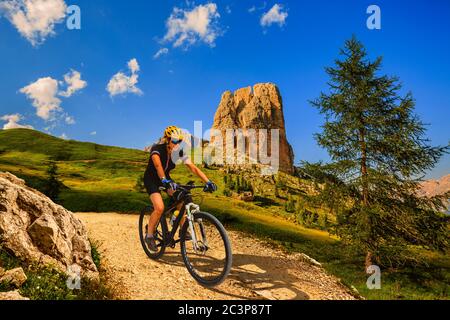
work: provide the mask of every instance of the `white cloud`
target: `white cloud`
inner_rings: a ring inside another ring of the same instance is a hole
[[[95,136],[98,134],[96,133],[98,132],[94,131],[90,133],[91,136]]]
[[[58,82],[57,80],[50,77],[41,78],[25,87],[19,90],[20,92],[26,95],[28,99],[32,100],[32,105],[36,108],[37,112],[36,111],[37,116],[47,121],[51,120],[55,120],[55,113],[64,111],[61,107],[61,101],[57,95],[67,98],[71,97],[76,92],[86,87],[88,82],[81,80],[81,75],[78,71],[72,70],[64,76],[64,82]],[[71,117],[67,115],[62,115],[67,124],[74,124],[75,120]],[[67,91],[59,91],[59,84],[66,82],[67,86]]]
[[[138,72],[140,71],[140,67],[136,59],[134,58],[132,59],[128,62],[128,66],[130,70],[133,74]]]
[[[20,88],[20,92],[25,94],[31,100],[33,105],[37,110],[37,116],[45,120],[50,120],[55,112],[62,110],[60,106],[61,100],[57,98],[58,88],[58,81],[50,77],[41,78],[27,86],[21,89]]]
[[[4,116],[0,118],[0,120],[7,122],[3,127],[3,130],[16,129],[20,128],[33,129],[33,127],[29,125],[25,125],[19,124],[19,120],[20,121],[23,119],[21,115],[19,114],[15,114],[11,115],[4,115]]]
[[[59,137],[64,140],[68,140],[69,139],[67,135],[64,133]]]
[[[47,37],[55,34],[54,29],[55,25],[62,22],[66,15],[66,10],[67,6],[64,0],[7,0],[0,2],[0,12],[16,27],[20,34],[24,37],[34,46],[41,44],[47,39]]]
[[[132,75],[128,76],[121,72],[119,72],[112,77],[108,84],[106,89],[109,93],[111,97],[121,94],[133,93],[141,96],[142,92],[137,86],[139,77],[137,73],[141,70],[136,59],[133,59],[128,62],[128,66]]]
[[[167,48],[163,48],[159,50],[158,50],[153,57],[153,59],[157,59],[164,55],[168,54],[169,53],[169,49]]]
[[[267,6],[267,2],[265,1],[261,4],[262,5],[258,7],[254,5],[248,9],[249,14],[250,13],[255,13],[253,12],[264,10]]]
[[[212,47],[215,46],[215,39],[223,33],[218,26],[218,20],[220,17],[215,3],[209,3],[195,7],[191,10],[183,10],[175,7],[171,15],[166,22],[167,32],[164,37],[164,41],[173,42],[173,46],[176,47],[184,46],[186,48],[194,44],[199,41],[207,44]]]
[[[66,116],[65,119],[66,124],[70,125],[74,125],[76,123],[75,119],[71,116]]]
[[[270,26],[273,24],[278,24],[279,26],[283,26],[289,14],[285,11],[283,11],[283,6],[279,4],[275,4],[270,10],[261,17],[261,21],[260,22],[262,27]]]
[[[71,72],[70,72],[65,75],[64,76],[64,80],[67,85],[68,86],[66,91],[58,93],[62,96],[67,98],[72,96],[77,91],[81,90],[87,86],[87,82],[81,79],[81,73],[75,70],[71,70]]]

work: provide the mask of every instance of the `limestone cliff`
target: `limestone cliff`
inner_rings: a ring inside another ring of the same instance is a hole
[[[253,129],[257,130],[262,129],[279,129],[280,136],[279,147],[279,160],[280,170],[290,174],[294,172],[294,155],[293,150],[287,140],[286,133],[282,97],[276,85],[269,83],[257,84],[253,87],[242,88],[233,93],[228,91],[223,94],[221,101],[215,116],[213,128],[224,132],[228,129],[242,129],[244,130]],[[270,135],[267,144],[270,151]]]

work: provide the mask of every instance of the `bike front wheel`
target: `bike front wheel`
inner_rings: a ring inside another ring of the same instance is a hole
[[[181,251],[184,262],[190,274],[197,282],[206,287],[213,287],[221,284],[229,274],[232,266],[232,252],[231,245],[226,230],[217,218],[208,213],[199,212],[193,215],[194,218],[192,230],[188,221],[184,225],[181,234],[180,245],[181,243]],[[186,234],[190,234],[191,240],[186,240]]]

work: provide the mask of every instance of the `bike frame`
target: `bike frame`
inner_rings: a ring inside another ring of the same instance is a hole
[[[166,247],[176,247],[174,246],[182,240],[175,240],[175,235],[179,228],[184,227],[180,225],[182,220],[185,215],[189,224],[189,229],[191,233],[192,240],[194,244],[194,249],[196,252],[199,248],[198,244],[198,240],[194,228],[194,214],[200,211],[200,206],[192,202],[192,194],[187,190],[186,194],[183,199],[174,203],[162,216],[165,218],[171,215],[182,202],[183,205],[182,210],[173,224],[171,231],[169,233],[169,227],[166,219],[162,219],[161,220],[163,232],[163,245]],[[202,240],[205,246],[207,246],[206,236],[201,225]],[[201,188],[201,187],[188,186],[190,189]]]
[[[203,186],[196,186],[190,181],[188,185],[177,188],[180,192],[175,194],[175,201],[167,206],[168,208],[161,217],[158,223],[156,237],[158,249],[156,252],[151,252],[144,238],[144,226],[146,218],[153,212],[153,206],[148,206],[142,210],[139,219],[139,230],[140,240],[145,252],[150,259],[156,260],[163,256],[168,247],[175,248],[176,244],[180,243],[182,257],[188,271],[197,282],[206,287],[213,287],[222,283],[230,272],[232,264],[232,251],[230,242],[226,232],[223,226],[214,216],[209,213],[200,211],[200,206],[193,202],[192,190],[203,188],[205,192],[209,191]],[[225,250],[224,268],[220,274],[216,277],[212,278],[205,277],[197,272],[195,262],[193,266],[190,254],[205,256],[210,249],[207,239],[210,224],[215,229],[210,231],[217,230],[222,238]],[[171,230],[168,221],[178,207],[180,209],[180,213],[173,221]],[[175,240],[176,232],[181,229],[180,240]],[[189,240],[183,239],[189,230],[191,234]],[[184,217],[186,220],[185,225],[180,225]],[[166,191],[166,189],[161,187],[159,191]]]

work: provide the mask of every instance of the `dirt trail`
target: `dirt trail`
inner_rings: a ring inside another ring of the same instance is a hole
[[[229,278],[220,286],[214,289],[207,289],[197,284],[191,277],[185,267],[178,246],[174,249],[168,249],[165,256],[159,261],[153,261],[147,258],[140,244],[138,233],[138,216],[109,213],[80,213],[76,215],[87,225],[91,239],[98,241],[102,244],[100,250],[103,254],[105,266],[115,281],[121,284],[125,297],[129,299],[146,300],[179,300],[190,299],[197,300],[212,299],[216,300],[233,299],[311,299],[315,300],[330,299],[354,299],[347,289],[340,284],[334,277],[327,275],[323,269],[308,262],[296,255],[289,255],[254,238],[239,232],[230,231],[229,235],[233,249],[233,267]]]

